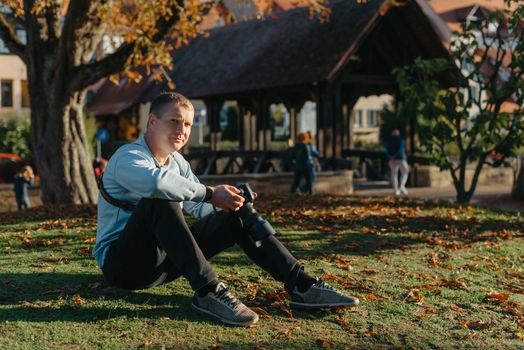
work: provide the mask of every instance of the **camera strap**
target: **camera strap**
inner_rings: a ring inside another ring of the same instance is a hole
[[[127,201],[117,199],[108,194],[105,190],[103,184],[103,173],[96,179],[98,188],[102,196],[106,201],[112,205],[120,208],[127,211],[133,211],[135,207],[135,205]]]

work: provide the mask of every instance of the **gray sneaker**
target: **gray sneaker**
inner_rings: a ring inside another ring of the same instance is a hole
[[[259,316],[231,294],[223,283],[219,283],[214,292],[209,292],[205,297],[199,297],[196,292],[193,299],[192,307],[196,310],[210,317],[229,325],[240,326],[248,326],[258,322]]]
[[[312,310],[314,309],[338,307],[351,306],[355,306],[359,304],[359,299],[346,295],[327,284],[322,279],[318,279],[308,290],[303,293],[299,292],[297,288],[295,287],[291,295],[290,307],[297,309],[308,309]]]

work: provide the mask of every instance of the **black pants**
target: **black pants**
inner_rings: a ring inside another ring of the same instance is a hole
[[[110,247],[102,269],[106,278],[111,285],[127,289],[141,289],[163,284],[183,275],[195,291],[218,278],[207,260],[237,243],[253,261],[277,280],[285,283],[288,292],[293,288],[296,277],[301,267],[290,253],[274,236],[270,236],[262,241],[262,246],[258,248],[254,245],[245,232],[240,218],[235,213],[215,212],[201,219],[188,227],[178,202],[156,199],[141,199],[119,237]]]

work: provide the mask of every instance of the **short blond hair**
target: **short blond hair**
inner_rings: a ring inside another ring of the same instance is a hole
[[[178,106],[186,109],[190,111],[194,111],[194,107],[190,100],[181,94],[176,92],[163,92],[155,98],[151,104],[149,113],[154,113],[159,119],[163,115],[165,107],[170,104],[173,103]]]

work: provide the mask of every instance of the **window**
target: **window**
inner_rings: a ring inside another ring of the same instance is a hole
[[[3,80],[2,82],[1,80],[1,106],[4,107],[13,107],[13,90],[12,81]]]
[[[367,113],[367,126],[370,127],[374,127],[378,126],[378,115],[380,113],[376,110],[368,110]]]
[[[26,43],[27,45],[27,37],[26,30],[20,29],[19,29],[15,31],[21,43],[25,45]]]
[[[26,108],[30,107],[29,98],[28,80],[21,80],[21,104],[22,108]]]
[[[476,86],[472,86],[471,89],[471,98],[475,100],[478,100],[479,96],[479,90]]]
[[[3,40],[0,39],[0,54],[8,54],[9,52],[9,51],[5,45],[3,41]]]
[[[355,118],[354,119],[354,123],[356,128],[362,128],[363,126],[363,110],[354,110],[354,114]]]

